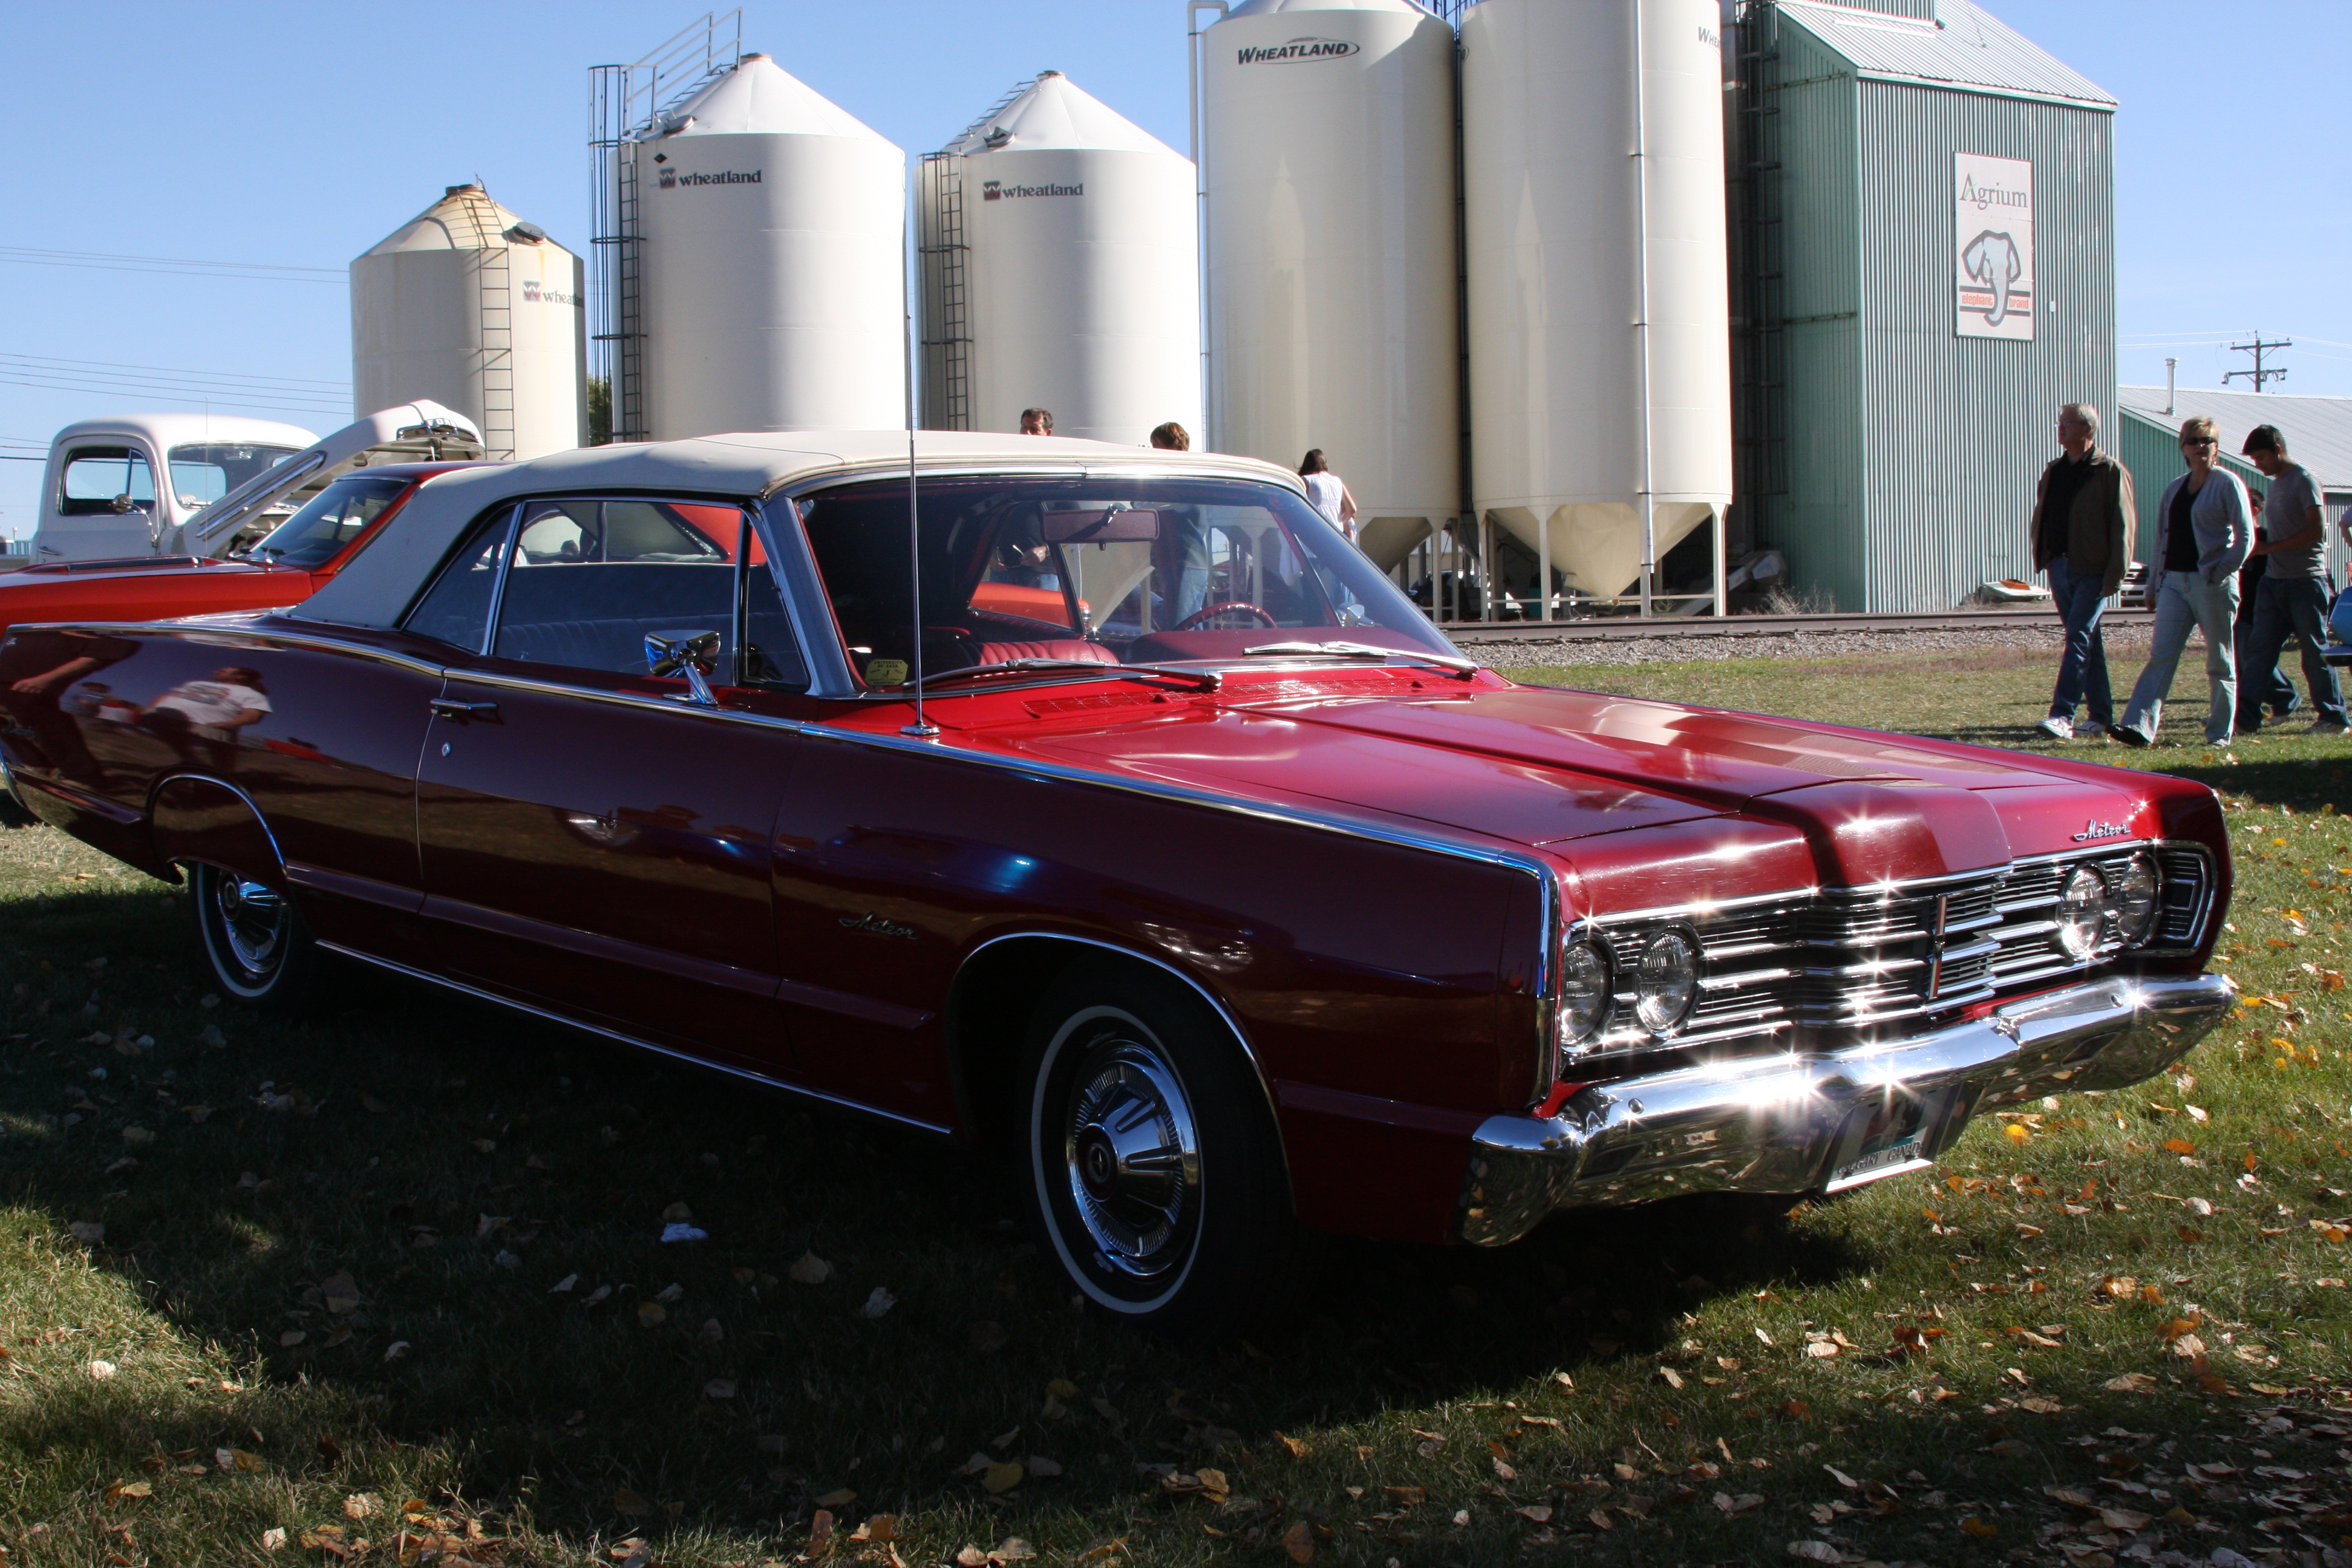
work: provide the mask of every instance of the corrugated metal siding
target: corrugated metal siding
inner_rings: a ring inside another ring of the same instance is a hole
[[[1863,278],[1861,417],[1867,426],[1864,491],[1870,557],[1865,610],[1928,612],[1956,605],[1985,580],[2031,573],[2026,527],[2036,475],[2055,452],[2054,418],[2061,404],[2081,400],[2115,409],[2116,379],[2112,115],[2034,101],[1864,79],[1859,86]],[[1960,338],[1954,331],[1952,153],[1962,151],[2032,160],[2036,190],[2037,337],[2030,342]]]
[[[1762,521],[1763,537],[1787,551],[1792,583],[1832,594],[1838,608],[1859,608],[1865,595],[1862,454],[1864,434],[1856,414],[1860,392],[1856,85],[1849,67],[1801,27],[1783,26],[1779,33],[1777,109],[1781,207],[1786,221],[1783,351],[1787,491]]]
[[[1935,8],[1941,21],[1912,22],[1843,6],[1784,0],[1782,14],[1801,21],[1860,71],[1991,92],[2031,93],[2113,107],[2114,97],[1969,0],[1946,0]]]

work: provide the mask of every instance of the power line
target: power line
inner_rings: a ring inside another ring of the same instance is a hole
[[[0,262],[93,269],[321,284],[347,282],[347,272],[341,268],[318,268],[269,264],[77,252],[27,247],[0,246]]]
[[[346,382],[236,373],[198,371],[115,362],[100,362],[79,358],[68,359],[0,352],[0,362],[16,362],[29,367],[58,367],[72,373],[86,368],[150,372],[173,378],[215,382],[226,385],[249,383],[253,387],[317,388],[331,391],[348,391],[351,384]]]
[[[2284,380],[2289,373],[2285,368],[2264,369],[2265,351],[2293,347],[2293,340],[2264,341],[2258,330],[2252,342],[2229,344],[2231,352],[2249,353],[2253,358],[2252,370],[2233,370],[2224,374],[2222,383],[2225,387],[2232,381],[2241,377],[2252,379],[2255,393],[2261,393],[2269,380]]]
[[[306,404],[291,398],[272,398],[263,395],[243,398],[231,395],[192,395],[184,391],[165,391],[134,384],[113,386],[35,379],[7,373],[6,367],[0,367],[0,385],[14,385],[35,389],[92,393],[128,393],[154,401],[215,408],[305,413],[326,416],[349,415],[348,404]]]

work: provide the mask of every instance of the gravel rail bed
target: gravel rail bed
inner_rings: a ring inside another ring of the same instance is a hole
[[[1613,666],[1758,658],[1811,660],[1928,655],[1965,655],[2012,649],[2045,653],[2056,667],[2063,635],[2060,626],[2008,626],[1975,628],[1941,627],[1817,632],[1691,634],[1650,637],[1465,640],[1465,648],[1496,667]],[[2105,639],[2112,675],[2118,660],[2145,657],[2153,629],[2144,623],[2106,627]]]

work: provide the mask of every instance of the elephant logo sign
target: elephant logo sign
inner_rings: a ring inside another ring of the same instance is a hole
[[[1989,326],[1998,327],[2008,318],[2011,288],[2023,275],[2024,264],[2014,237],[2005,231],[1983,230],[1969,242],[1961,253],[1963,277],[1976,283],[1989,299],[1989,303],[1980,312]],[[1963,300],[1963,310],[1971,309],[1973,300]]]
[[[2039,292],[2036,264],[2033,174],[2031,161],[1962,152],[1954,155],[1952,195],[1955,331],[1958,337],[2031,341],[2036,334]]]

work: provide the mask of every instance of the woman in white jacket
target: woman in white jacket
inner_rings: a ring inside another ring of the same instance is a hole
[[[2153,742],[2189,630],[2196,626],[2205,637],[2210,700],[2205,739],[2210,745],[2226,745],[2232,738],[2238,694],[2233,631],[2239,592],[2238,575],[2253,542],[2251,509],[2243,482],[2217,466],[2218,426],[2210,418],[2195,417],[2181,426],[2180,443],[2187,471],[2168,487],[2159,504],[2154,561],[2156,624],[2150,658],[2137,680],[2127,708],[2110,733],[2126,745],[2145,746]]]

